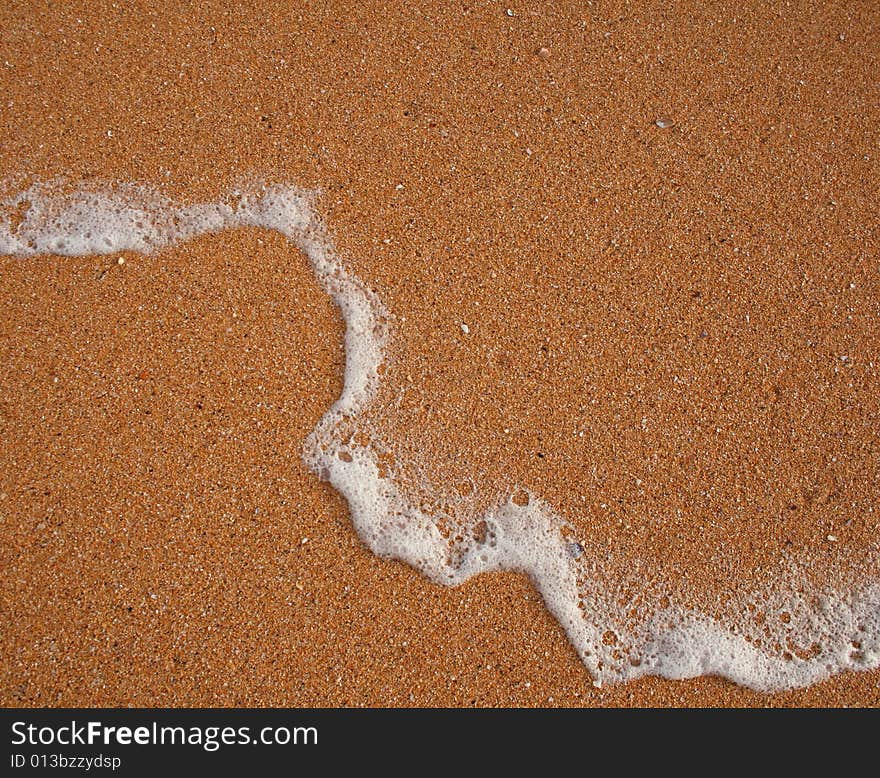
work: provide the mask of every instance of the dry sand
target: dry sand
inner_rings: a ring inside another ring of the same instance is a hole
[[[395,357],[380,404],[401,443],[450,484],[473,475],[486,490],[514,481],[533,488],[617,553],[672,560],[705,588],[774,562],[787,546],[813,551],[820,572],[839,554],[876,560],[878,360],[877,87],[879,15],[874,4],[828,4],[799,10],[699,4],[673,11],[600,3],[552,11],[494,4],[421,8],[337,2],[332,9],[256,13],[207,3],[188,17],[169,4],[148,5],[139,14],[99,3],[53,8],[28,3],[0,10],[4,104],[0,172],[17,186],[42,179],[145,181],[190,200],[210,198],[250,175],[322,189],[319,205],[339,250],[398,318]],[[847,674],[802,691],[764,696],[713,678],[597,688],[523,576],[496,573],[451,590],[431,585],[405,566],[375,558],[357,542],[341,499],[300,464],[301,441],[340,390],[342,323],[301,258],[275,235],[251,230],[200,240],[154,257],[0,260],[2,378],[3,666],[0,701],[8,705],[878,705],[880,673]]]

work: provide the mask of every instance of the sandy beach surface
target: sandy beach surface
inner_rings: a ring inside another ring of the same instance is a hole
[[[680,600],[702,604],[768,578],[791,555],[808,562],[815,580],[879,574],[880,290],[877,231],[880,17],[876,3],[594,3],[542,5],[337,3],[255,10],[229,5],[22,3],[0,8],[0,177],[7,195],[40,180],[145,182],[184,202],[210,201],[255,178],[318,190],[316,204],[338,251],[395,316],[394,352],[372,415],[394,441],[403,475],[494,496],[513,483],[539,494],[572,522],[586,551],[624,569],[637,560],[646,581],[681,582]],[[272,231],[238,229],[146,256],[0,258],[0,548],[3,651],[0,700],[5,706],[749,705],[880,705],[880,672],[845,673],[805,689],[765,695],[712,676],[675,682],[652,678],[599,689],[524,575],[495,572],[447,589],[365,549],[351,526],[344,500],[300,461],[303,441],[342,389],[343,321],[299,252]]]

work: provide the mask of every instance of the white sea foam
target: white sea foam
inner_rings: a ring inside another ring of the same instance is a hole
[[[880,666],[880,584],[867,580],[844,591],[818,591],[805,586],[802,574],[794,567],[758,597],[766,611],[787,612],[789,620],[756,630],[744,606],[737,616],[738,599],[730,602],[723,620],[669,604],[625,614],[613,593],[621,582],[609,580],[604,560],[589,558],[562,519],[535,494],[527,502],[500,496],[491,510],[461,517],[456,540],[449,540],[431,512],[421,509],[381,467],[375,445],[357,445],[354,433],[380,382],[380,368],[389,354],[391,318],[379,299],[352,274],[334,251],[325,229],[313,210],[311,195],[291,186],[256,186],[233,192],[222,202],[183,207],[145,186],[128,185],[70,188],[43,183],[5,200],[0,218],[0,253],[18,256],[107,254],[127,250],[150,253],[199,235],[232,228],[259,227],[280,231],[309,258],[320,284],[338,305],[346,322],[344,389],[307,440],[303,456],[312,469],[345,496],[359,537],[377,554],[406,561],[440,584],[455,585],[483,571],[514,570],[528,573],[553,615],[559,620],[597,683],[623,681],[651,673],[675,679],[714,673],[763,691],[807,685],[844,669],[868,669]]]

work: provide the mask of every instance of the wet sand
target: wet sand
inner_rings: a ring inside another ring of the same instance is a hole
[[[878,14],[870,5],[828,6],[792,19],[757,8],[674,14],[594,5],[579,14],[486,6],[410,12],[338,4],[334,11],[272,16],[208,6],[187,20],[159,4],[136,16],[31,7],[3,10],[2,177],[19,185],[42,179],[146,181],[188,200],[210,198],[251,174],[323,190],[317,203],[340,252],[397,317],[394,356],[379,409],[407,452],[450,485],[475,477],[488,493],[514,481],[544,495],[607,553],[678,565],[704,590],[772,566],[788,547],[805,550],[823,571],[840,555],[876,566],[877,392],[876,164]],[[764,696],[719,680],[645,681],[598,690],[522,575],[493,573],[451,590],[433,586],[402,565],[377,559],[359,544],[340,499],[298,460],[302,440],[340,390],[342,324],[301,257],[273,234],[251,231],[200,240],[158,256],[2,261],[3,461],[4,705],[877,705],[879,674],[846,674],[802,691]]]

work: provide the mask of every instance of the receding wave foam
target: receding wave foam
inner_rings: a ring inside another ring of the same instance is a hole
[[[376,393],[390,344],[392,318],[375,294],[355,277],[336,253],[308,193],[291,186],[257,185],[230,193],[222,202],[180,206],[150,188],[133,184],[70,189],[59,184],[39,184],[6,200],[0,213],[0,253],[17,256],[106,254],[126,250],[150,253],[203,234],[234,228],[260,227],[282,232],[309,259],[319,282],[339,307],[346,323],[344,389],[306,441],[304,458],[315,473],[327,480],[346,498],[358,535],[377,554],[408,562],[438,584],[454,585],[484,571],[511,570],[528,573],[553,615],[559,620],[598,685],[653,674],[675,679],[715,673],[743,685],[766,691],[807,685],[844,669],[871,669],[880,666],[880,584],[863,581],[839,591],[810,588],[796,567],[764,593],[755,593],[764,610],[786,614],[786,621],[762,622],[759,629],[745,603],[730,602],[723,619],[676,606],[654,592],[655,608],[625,612],[615,594],[621,582],[609,580],[602,559],[591,559],[564,520],[536,495],[512,488],[487,511],[460,511],[450,531],[448,514],[439,518],[396,483],[382,463],[378,434],[365,427],[364,413]]]

